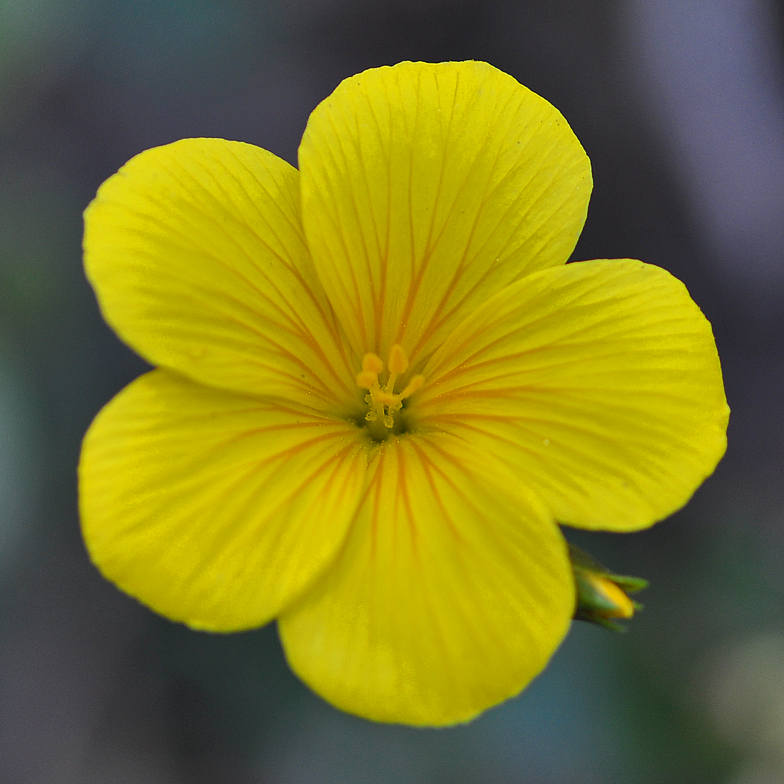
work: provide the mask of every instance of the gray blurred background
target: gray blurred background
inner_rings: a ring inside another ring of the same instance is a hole
[[[784,277],[784,6],[762,0],[551,0],[542,3],[501,0],[0,0],[0,784],[615,784],[780,784],[784,779],[784,482],[784,365],[781,361]],[[146,367],[104,326],[80,265],[81,213],[103,180],[142,149],[190,136],[216,136],[256,143],[292,162],[310,110],[347,75],[400,60],[488,60],[548,99],[563,112],[593,160],[596,190],[575,258],[637,257],[680,276],[715,327],[732,413],[727,457],[685,510],[647,532],[624,536],[574,534],[572,538],[617,571],[650,577],[645,610],[622,636],[578,623],[548,669],[524,694],[464,727],[436,731],[375,725],[338,713],[307,691],[286,669],[274,627],[228,637],[194,633],[158,618],[101,580],[83,552],[76,513],[75,469],[81,436],[99,407]]]

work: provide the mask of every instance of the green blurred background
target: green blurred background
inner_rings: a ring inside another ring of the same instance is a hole
[[[591,784],[600,782],[774,784],[784,781],[784,484],[784,365],[782,361],[784,253],[784,5],[760,0],[549,0],[288,0],[0,0],[0,783],[33,784]],[[563,112],[593,160],[595,188],[588,221],[574,258],[635,257],[664,267],[682,278],[715,327],[732,413],[727,457],[685,510],[645,533],[623,536],[573,534],[572,538],[617,571],[649,577],[645,610],[622,636],[578,623],[546,672],[525,693],[464,727],[434,731],[375,725],[338,713],[307,691],[285,667],[274,627],[227,637],[194,633],[158,618],[101,580],[83,552],[76,513],[75,469],[81,436],[99,407],[146,367],[104,326],[80,266],[81,213],[102,181],[138,151],[183,137],[216,136],[256,143],[292,162],[309,113],[346,75],[402,60],[484,59],[546,97]]]

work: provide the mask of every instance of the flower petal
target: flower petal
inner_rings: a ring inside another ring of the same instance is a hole
[[[449,428],[505,460],[522,482],[542,496],[558,520],[579,527],[623,531],[644,528],[682,507],[725,451],[728,414],[719,361],[710,326],[681,283],[661,268],[630,260],[580,262],[537,273],[499,293],[465,321],[444,344],[425,371],[428,380],[409,410],[420,426]]]
[[[516,490],[514,477],[460,440],[441,432],[428,436],[386,441],[376,452],[367,494],[339,560],[311,590],[279,619],[280,634],[290,666],[313,689],[340,708],[374,720],[422,725],[443,725],[464,721],[520,691],[545,665],[567,631],[574,608],[574,585],[563,536],[539,504]]]
[[[105,317],[122,338],[153,364],[164,366],[214,386],[252,394],[279,395],[313,405],[335,407],[337,397],[355,397],[356,360],[347,361],[335,320],[308,256],[301,229],[298,172],[267,151],[247,144],[216,139],[188,139],[141,153],[103,184],[85,214],[85,266]]]
[[[359,502],[367,470],[366,450],[359,444],[359,428],[297,409],[207,388],[160,369],[141,377],[120,393],[99,414],[85,437],[80,466],[80,503],[84,538],[93,561],[108,579],[161,614],[200,629],[230,631],[263,625],[296,597],[330,564],[341,544]]]
[[[391,345],[400,342],[415,364],[424,360],[444,338],[475,307],[506,284],[530,272],[566,262],[585,220],[591,185],[590,166],[585,153],[561,114],[551,105],[499,70],[480,62],[436,64],[410,63],[370,70],[346,80],[311,115],[299,152],[305,233],[319,276],[356,352],[374,351],[385,358]]]

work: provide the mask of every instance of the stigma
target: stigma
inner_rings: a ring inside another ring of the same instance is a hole
[[[362,369],[355,377],[358,387],[369,390],[365,398],[369,408],[364,419],[369,423],[379,425],[391,432],[395,425],[395,414],[401,410],[404,400],[421,388],[424,383],[424,375],[414,375],[399,393],[395,393],[395,384],[399,376],[405,373],[409,366],[408,358],[402,346],[396,344],[391,347],[386,366],[387,376],[383,387],[379,377],[385,370],[385,366],[381,358],[376,353],[368,353],[363,356]]]

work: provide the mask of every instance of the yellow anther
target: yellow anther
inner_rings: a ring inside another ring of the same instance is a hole
[[[360,388],[369,389],[374,386],[378,386],[378,378],[377,373],[363,370],[355,376],[356,383]]]
[[[396,375],[404,373],[408,369],[409,363],[407,356],[402,346],[398,344],[394,344],[391,348],[388,360],[388,368],[390,373]]]
[[[366,353],[363,358],[362,367],[363,372],[378,374],[382,372],[384,368],[383,362],[379,356],[373,353]]]
[[[424,383],[425,379],[423,375],[419,374],[413,377],[398,396],[401,400],[411,395],[419,389],[421,388]]]

